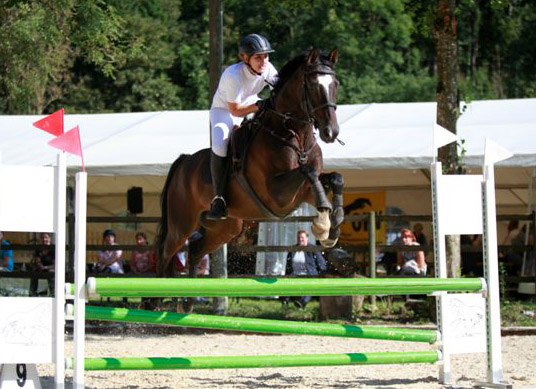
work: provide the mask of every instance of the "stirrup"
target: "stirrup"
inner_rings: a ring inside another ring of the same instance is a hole
[[[207,220],[225,220],[227,217],[227,207],[225,199],[220,195],[214,197],[211,203],[211,207],[207,215]]]

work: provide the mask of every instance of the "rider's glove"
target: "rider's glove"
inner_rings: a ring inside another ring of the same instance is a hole
[[[259,100],[254,104],[256,104],[260,112],[261,111],[262,111],[269,107],[270,107],[270,99],[261,99],[263,100]]]

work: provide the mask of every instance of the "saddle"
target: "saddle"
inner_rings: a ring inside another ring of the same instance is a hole
[[[259,124],[256,120],[245,119],[240,126],[235,126],[232,132],[229,143],[228,152],[230,166],[229,166],[231,175],[237,175],[241,172],[243,172],[243,167],[246,160],[249,148],[259,129]]]

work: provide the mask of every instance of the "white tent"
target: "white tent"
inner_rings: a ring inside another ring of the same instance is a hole
[[[65,115],[65,130],[79,124],[87,169],[90,176],[89,191],[94,200],[99,197],[121,196],[123,204],[127,188],[141,185],[145,195],[159,195],[169,165],[182,153],[191,153],[209,146],[209,126],[208,111],[164,111],[158,112],[82,115]],[[383,104],[340,105],[337,112],[341,128],[339,137],[345,144],[325,144],[319,141],[323,150],[325,169],[341,171],[345,177],[346,187],[356,191],[367,191],[383,189],[390,191],[425,190],[429,189],[428,167],[432,159],[432,127],[436,117],[436,103],[391,103]],[[516,208],[515,212],[525,211],[529,201],[528,189],[536,162],[536,99],[476,101],[467,104],[458,122],[459,139],[464,140],[465,162],[469,169],[477,169],[483,162],[484,138],[488,137],[514,153],[514,157],[499,164],[497,183],[502,192],[498,197],[499,205]],[[56,152],[45,143],[53,137],[33,127],[32,123],[44,116],[0,116],[0,152],[3,163],[12,164],[43,165],[53,163]],[[80,169],[80,158],[69,155],[68,162],[72,172]],[[155,209],[143,214],[159,214]]]

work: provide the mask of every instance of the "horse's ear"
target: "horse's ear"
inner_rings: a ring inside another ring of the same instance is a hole
[[[317,61],[319,54],[318,50],[315,48],[313,48],[309,53],[307,60],[307,64],[310,65]]]
[[[334,48],[330,53],[329,56],[329,60],[334,64],[336,64],[338,61],[338,48]]]

